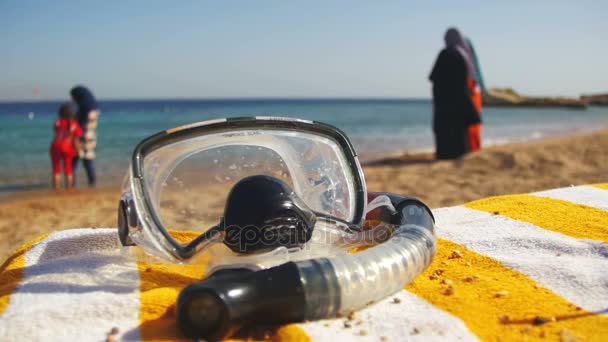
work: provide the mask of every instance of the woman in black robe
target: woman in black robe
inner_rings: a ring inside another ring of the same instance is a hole
[[[468,139],[468,126],[479,122],[480,119],[472,100],[467,81],[471,71],[471,60],[466,50],[459,46],[459,40],[465,41],[461,35],[456,29],[452,28],[446,32],[445,38],[446,46],[440,53],[436,61],[429,78],[433,84],[433,102],[434,106],[433,129],[435,135],[436,159],[455,159],[469,152]]]

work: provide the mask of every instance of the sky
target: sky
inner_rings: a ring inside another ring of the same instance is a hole
[[[196,98],[283,98],[350,97],[429,98],[431,90],[428,75],[437,55],[443,46],[443,34],[448,27],[455,26],[472,39],[488,86],[512,87],[524,94],[577,96],[582,93],[608,92],[608,19],[608,1],[513,0],[509,1],[358,1],[354,0],[264,1],[231,0],[213,1],[52,1],[2,0],[0,4],[0,101],[67,99],[70,88],[76,84],[87,84],[101,99]]]

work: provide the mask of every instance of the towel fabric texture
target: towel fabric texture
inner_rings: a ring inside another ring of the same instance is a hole
[[[236,337],[242,339],[264,339],[294,341],[356,340],[367,341],[444,341],[449,340],[482,341],[567,340],[605,341],[608,337],[608,183],[557,189],[528,194],[491,197],[458,206],[433,210],[437,224],[438,252],[430,267],[399,293],[346,317],[247,331]],[[43,236],[22,247],[0,267],[0,341],[103,341],[109,336],[118,341],[164,341],[185,340],[178,331],[175,320],[175,301],[182,287],[201,279],[205,268],[200,265],[169,265],[146,257],[135,248],[121,248],[117,240],[116,229],[67,229]]]

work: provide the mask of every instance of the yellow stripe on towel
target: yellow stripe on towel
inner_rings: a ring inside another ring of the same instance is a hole
[[[23,278],[23,271],[25,267],[25,253],[30,250],[33,245],[45,239],[49,234],[44,234],[27,243],[20,248],[8,259],[0,267],[0,314],[3,313],[9,304],[10,300],[10,296],[14,291]]]
[[[491,258],[478,254],[448,240],[438,239],[438,248],[436,257],[430,267],[412,283],[405,288],[441,309],[454,315],[462,320],[473,333],[483,340],[494,341],[556,340],[562,337],[582,338],[586,341],[603,340],[608,334],[608,317],[591,313],[577,307],[551,291],[538,285],[525,275],[513,270]],[[448,292],[451,286],[453,293]]]
[[[140,330],[142,341],[161,341],[188,340],[179,334],[176,322],[175,305],[178,296],[181,289],[190,284],[201,280],[205,269],[202,265],[149,264],[144,262],[138,262],[138,267],[140,275]]]
[[[608,242],[608,212],[591,207],[560,200],[523,194],[521,195],[513,195],[492,197],[471,202],[463,205],[468,208],[504,216],[520,221],[531,223],[541,228],[550,230],[580,239],[590,239]]]
[[[603,183],[601,184],[592,184],[591,186],[601,189],[606,190],[608,190],[608,183]]]

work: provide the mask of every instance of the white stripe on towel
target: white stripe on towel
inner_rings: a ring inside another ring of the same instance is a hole
[[[589,186],[578,186],[574,187],[562,188],[532,193],[530,195],[552,198],[593,207],[603,210],[608,211],[608,191]]]
[[[344,327],[347,318],[317,321],[299,325],[313,341],[347,341],[356,339],[358,341],[381,341],[383,336],[388,341],[440,341],[455,340],[478,341],[477,337],[471,333],[460,319],[447,313],[405,290],[403,290],[390,297],[357,312],[353,320],[347,320],[351,327]],[[392,302],[394,298],[398,298],[402,301],[397,304]]]
[[[140,340],[139,327],[139,275],[137,265],[133,258],[121,255],[116,238],[115,229],[75,229],[56,232],[33,246],[25,255],[25,266],[23,278],[10,298],[9,305],[0,317],[0,341],[103,341],[114,326],[121,332],[116,337],[121,340]],[[44,301],[40,300],[40,294],[44,294]]]

